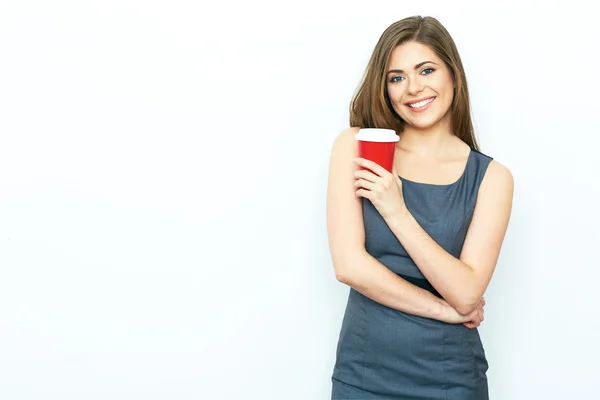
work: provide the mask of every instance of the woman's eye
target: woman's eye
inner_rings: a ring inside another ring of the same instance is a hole
[[[392,83],[399,82],[404,80],[404,77],[400,76],[395,76],[390,79],[391,84]],[[433,68],[425,68],[421,73],[425,75],[428,75],[434,72],[436,70]]]

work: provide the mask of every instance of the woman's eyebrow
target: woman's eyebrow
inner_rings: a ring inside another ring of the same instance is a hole
[[[415,70],[419,68],[425,64],[430,63],[437,65],[437,64],[431,61],[423,61],[423,62],[416,64],[414,68]],[[394,69],[387,72],[390,73],[402,73],[405,71],[398,69]]]

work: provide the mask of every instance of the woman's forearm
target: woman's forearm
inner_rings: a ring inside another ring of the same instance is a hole
[[[479,298],[471,299],[477,277],[473,269],[449,253],[433,240],[408,211],[406,214],[386,221],[391,230],[403,246],[427,279],[443,297],[450,304],[463,314],[468,314],[477,303]]]
[[[444,301],[431,293],[412,284],[398,276],[384,265],[365,252],[360,254],[345,262],[346,267],[338,269],[344,272],[338,276],[338,280],[350,286],[370,299],[393,309],[414,315],[445,321],[450,308]]]

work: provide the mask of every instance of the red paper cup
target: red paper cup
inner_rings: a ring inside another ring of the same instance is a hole
[[[399,141],[399,137],[394,130],[389,129],[371,128],[363,128],[354,136],[358,143],[358,156],[376,163],[390,172],[392,172],[396,143]]]

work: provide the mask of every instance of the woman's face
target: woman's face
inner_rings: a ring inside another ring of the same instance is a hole
[[[454,92],[454,85],[450,71],[445,64],[434,52],[431,48],[426,45],[415,42],[406,42],[396,47],[392,52],[388,66],[386,79],[388,95],[394,110],[408,125],[418,129],[427,129],[441,122],[449,122],[451,117],[449,110],[453,100]]]

